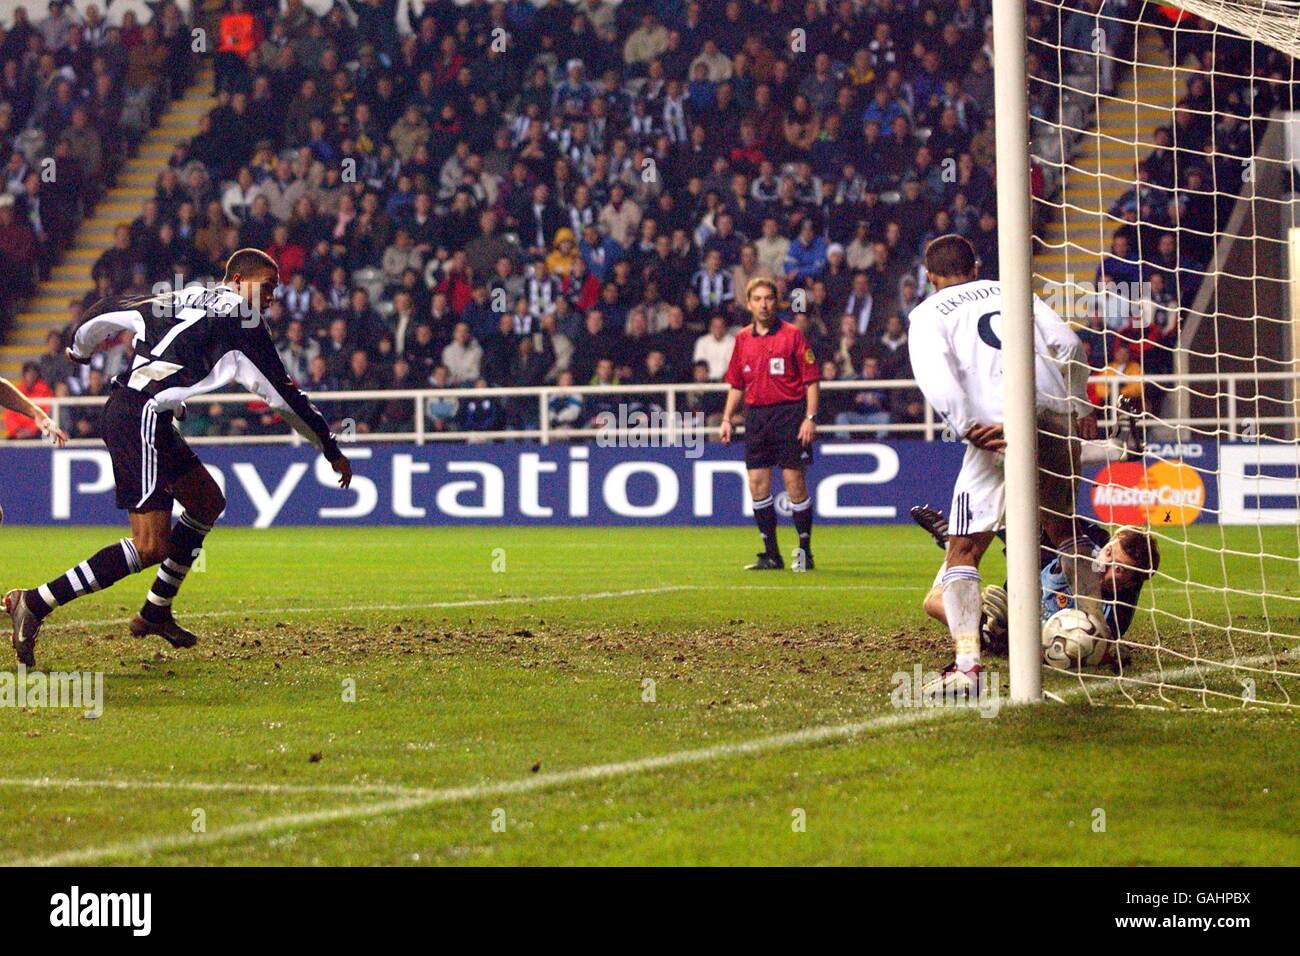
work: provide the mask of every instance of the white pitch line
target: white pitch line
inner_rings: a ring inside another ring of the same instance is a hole
[[[521,794],[560,786],[614,778],[745,755],[751,755],[794,746],[841,740],[872,731],[903,727],[957,715],[977,713],[973,708],[938,707],[894,713],[856,722],[810,728],[751,740],[680,751],[632,760],[594,765],[491,784],[443,788],[388,801],[286,815],[234,825],[203,834],[181,833],[148,837],[109,845],[39,855],[0,864],[19,867],[77,865],[118,857],[239,839],[284,830],[410,811],[434,805]]]
[[[459,608],[574,601],[605,600],[688,591],[716,590],[716,584],[684,584],[622,590],[566,594],[522,595],[420,603],[353,604],[335,607],[297,605],[292,607],[255,607],[182,613],[185,619],[208,619],[232,617],[258,617],[280,615],[349,612],[361,613],[389,611],[454,609]],[[886,585],[792,585],[787,586],[769,585],[742,585],[731,587],[727,591],[790,591],[795,594],[809,591],[916,591],[914,587]],[[130,617],[97,620],[55,621],[45,626],[45,632],[130,623]]]
[[[855,722],[815,727],[749,740],[543,774],[498,783],[423,790],[411,788],[405,796],[393,800],[283,815],[222,828],[207,834],[180,833],[154,836],[108,845],[59,852],[0,863],[4,866],[51,866],[84,864],[113,858],[236,840],[268,833],[422,809],[429,806],[526,793],[549,788],[601,780],[755,754],[802,745],[840,741],[871,732],[902,728],[955,716],[969,716],[975,708],[937,707],[897,712]],[[189,784],[154,780],[143,785],[157,789],[234,790],[293,793],[318,789],[289,785]],[[1217,666],[1212,661],[1200,665],[1143,674],[1129,681],[1180,679]],[[0,786],[96,786],[96,781],[53,781],[43,784],[37,781],[0,781]],[[1094,696],[1116,690],[1128,680],[1117,679],[1092,691]],[[1061,692],[1061,699],[1077,697],[1085,692],[1082,686]],[[105,782],[117,789],[132,789],[131,781]],[[1273,658],[1262,654],[1241,663],[1258,664]]]
[[[183,615],[186,619],[195,618],[207,619],[228,617],[265,616],[284,614],[308,614],[413,610],[428,610],[567,601],[603,600],[701,589],[705,585],[669,585],[649,588],[567,594],[553,594],[532,596],[522,595],[421,603],[385,604],[355,604],[337,607],[305,606],[262,608],[258,607],[187,613]],[[129,623],[130,618],[56,623],[48,628],[52,630]]]

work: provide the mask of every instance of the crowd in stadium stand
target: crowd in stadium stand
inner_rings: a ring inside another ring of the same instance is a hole
[[[777,277],[783,317],[800,325],[829,379],[862,380],[862,390],[823,392],[823,425],[917,423],[925,414],[919,391],[872,387],[872,380],[910,378],[906,317],[926,286],[918,257],[929,238],[955,230],[972,240],[989,276],[997,273],[991,47],[987,0],[716,1],[528,2],[358,0],[316,16],[299,1],[228,0],[213,41],[217,104],[194,138],[177,146],[150,199],[93,266],[94,288],[72,303],[68,328],[98,296],[214,277],[235,248],[255,245],[278,260],[283,283],[268,320],[288,371],[307,391],[720,381],[744,313],[739,300],[750,277]],[[0,148],[10,156],[0,232],[5,284],[24,293],[95,194],[166,96],[179,94],[194,66],[189,29],[169,3],[147,27],[108,28],[51,4],[47,18],[0,33]],[[1165,248],[1173,229],[1204,216],[1194,168],[1176,170],[1165,148],[1142,163],[1142,183],[1120,203],[1123,216],[1152,225],[1121,229],[1098,279],[1151,274],[1150,322],[1122,359],[1109,344],[1122,323],[1101,308],[1085,330],[1095,368],[1140,369],[1164,362],[1196,269],[1210,260],[1205,248]],[[421,411],[430,430],[537,427],[537,401],[483,398],[433,400]],[[89,369],[67,367],[57,335],[29,372],[50,393],[97,394],[129,358],[129,342],[111,342]],[[259,406],[191,409],[184,428],[209,435],[282,431],[284,425]],[[326,403],[326,414],[363,432],[411,430],[412,401]],[[1037,35],[1090,38],[1095,2],[1063,16],[1052,5],[1031,5]],[[546,412],[553,426],[585,425],[612,405],[608,398],[557,397]],[[48,189],[35,174],[40,155],[75,156],[79,174]],[[699,392],[678,405],[717,420],[723,395]],[[1032,91],[1056,84],[1058,64],[1031,55]],[[97,433],[93,409],[66,422],[79,437]],[[1037,115],[1051,118],[1052,98],[1031,96]],[[1137,4],[1108,4],[1109,15],[1138,15]],[[1190,103],[1178,123],[1203,124]]]

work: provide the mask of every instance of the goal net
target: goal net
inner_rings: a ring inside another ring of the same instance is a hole
[[[1094,518],[1109,532],[1123,525],[1148,530],[1160,550],[1160,566],[1142,588],[1115,667],[1062,664],[1046,674],[1045,689],[1093,701],[1220,708],[1250,705],[1300,706],[1300,439],[1297,429],[1296,348],[1300,341],[1300,246],[1295,171],[1300,152],[1295,56],[1300,52],[1300,4],[1273,0],[1188,0],[1178,7],[1137,0],[1030,0],[1027,21],[1035,290],[1079,331],[1094,376],[1089,391],[1103,428],[1103,441],[1081,443],[1075,512]],[[1065,600],[1048,589],[1044,606]]]

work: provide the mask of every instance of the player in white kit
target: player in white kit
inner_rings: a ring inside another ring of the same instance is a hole
[[[948,549],[942,583],[945,613],[955,646],[955,660],[940,677],[944,694],[974,695],[979,693],[981,589],[979,562],[1005,518],[1001,288],[995,280],[978,279],[979,263],[972,245],[959,235],[945,235],[926,246],[925,266],[936,291],[909,314],[909,356],[918,385],[952,433],[968,443],[948,514]],[[1097,439],[1096,419],[1085,392],[1088,371],[1078,337],[1052,309],[1035,296],[1033,306],[1041,522],[1043,532],[1056,550],[1080,608],[1094,617],[1104,631],[1099,582],[1091,562],[1093,543],[1075,526],[1075,479],[1079,472],[1079,442]]]

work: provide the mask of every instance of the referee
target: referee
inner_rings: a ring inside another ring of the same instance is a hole
[[[776,513],[771,490],[771,470],[780,466],[799,542],[792,559],[792,571],[801,572],[814,569],[810,540],[813,514],[804,474],[813,459],[812,447],[819,396],[819,366],[811,349],[796,326],[779,320],[775,315],[777,288],[773,279],[758,276],[746,283],[745,302],[753,321],[737,335],[725,380],[730,385],[719,435],[724,444],[732,441],[732,419],[743,397],[747,406],[745,439],[749,489],[753,500],[754,516],[764,542],[764,550],[746,570],[780,570],[785,567],[776,541]]]

